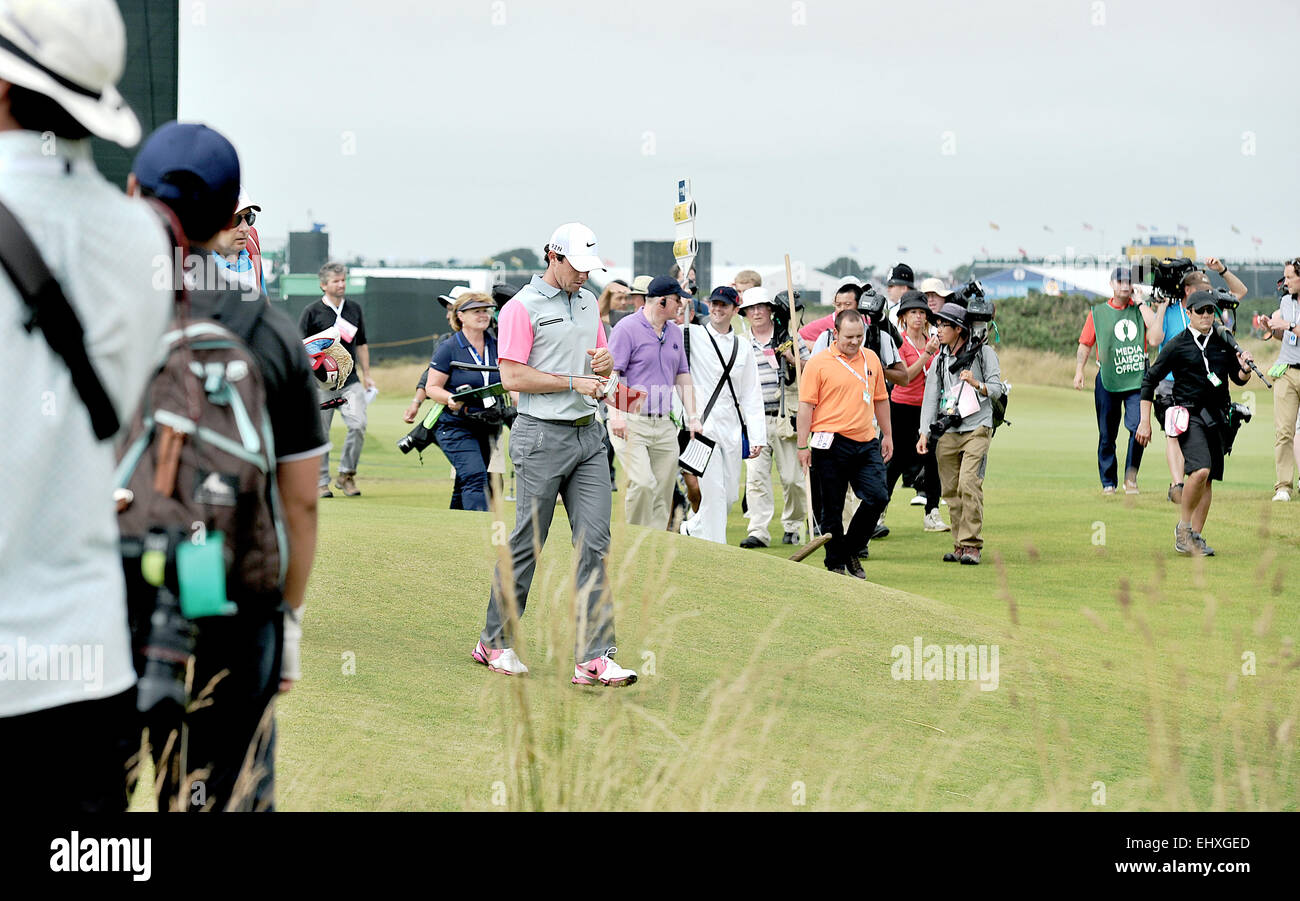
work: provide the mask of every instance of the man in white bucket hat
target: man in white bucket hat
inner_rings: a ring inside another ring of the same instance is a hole
[[[21,809],[66,815],[124,809],[135,695],[124,580],[112,494],[115,457],[112,435],[134,413],[171,310],[172,258],[158,217],[144,202],[128,199],[96,170],[91,158],[90,134],[131,147],[140,137],[140,124],[114,87],[123,70],[126,52],[124,23],[113,0],[0,0],[0,201],[13,215],[0,226],[0,248],[22,272],[40,258],[62,290],[66,306],[48,291],[36,301],[37,316],[15,285],[29,280],[0,273],[0,318],[11,382],[0,396],[0,416],[6,424],[6,476],[0,518],[0,655],[10,666],[0,666],[0,771],[22,774],[7,783],[5,802]],[[33,676],[13,672],[13,652],[26,650],[22,664],[73,648],[82,652]],[[15,251],[25,232],[36,250]]]

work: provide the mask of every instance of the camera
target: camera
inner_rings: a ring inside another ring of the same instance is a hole
[[[1230,456],[1237,433],[1242,425],[1250,421],[1253,414],[1248,406],[1239,402],[1234,402],[1229,405],[1226,417],[1226,422],[1224,434],[1224,453]]]
[[[1241,302],[1230,291],[1225,288],[1219,288],[1212,291],[1215,296],[1215,301],[1221,310],[1228,311],[1235,311]]]
[[[1166,300],[1181,302],[1183,296],[1182,279],[1190,272],[1197,268],[1194,262],[1185,258],[1165,258],[1149,267],[1152,274],[1152,287],[1156,295]]]
[[[413,451],[421,452],[435,442],[434,430],[427,428],[421,420],[409,433],[397,441],[397,447],[404,454],[408,454]]]
[[[873,324],[879,323],[882,319],[886,302],[886,298],[874,289],[869,282],[862,286],[858,302],[858,310],[870,317]]]
[[[951,301],[966,308],[966,320],[968,324],[984,323],[992,321],[995,315],[995,306],[993,302],[987,299],[981,283],[974,279],[954,292]]]
[[[953,413],[938,415],[929,429],[927,441],[929,445],[933,446],[936,441],[945,433],[949,430],[958,425],[963,417],[959,414]]]

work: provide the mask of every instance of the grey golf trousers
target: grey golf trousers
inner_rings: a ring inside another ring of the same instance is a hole
[[[595,422],[577,428],[520,414],[511,428],[509,450],[516,474],[517,520],[509,541],[513,567],[513,583],[518,617],[523,615],[541,547],[545,546],[559,494],[563,501],[571,527],[573,544],[578,555],[577,586],[579,593],[586,592],[585,617],[581,603],[574,604],[578,617],[574,659],[579,663],[599,657],[615,644],[613,606],[609,593],[605,561],[610,545],[611,490],[602,423]],[[494,576],[481,642],[489,648],[512,647],[506,599],[503,595],[500,563]]]

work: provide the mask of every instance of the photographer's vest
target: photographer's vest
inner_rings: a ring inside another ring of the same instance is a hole
[[[1144,325],[1139,308],[1132,304],[1117,310],[1108,302],[1093,307],[1093,318],[1098,350],[1099,370],[1103,387],[1109,392],[1124,393],[1140,389],[1147,362]]]

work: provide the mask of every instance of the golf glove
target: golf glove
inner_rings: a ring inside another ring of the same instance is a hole
[[[295,609],[286,609],[284,616],[284,635],[280,678],[284,680],[297,681],[301,679],[300,648],[302,633],[302,621],[304,606],[300,606]]]

